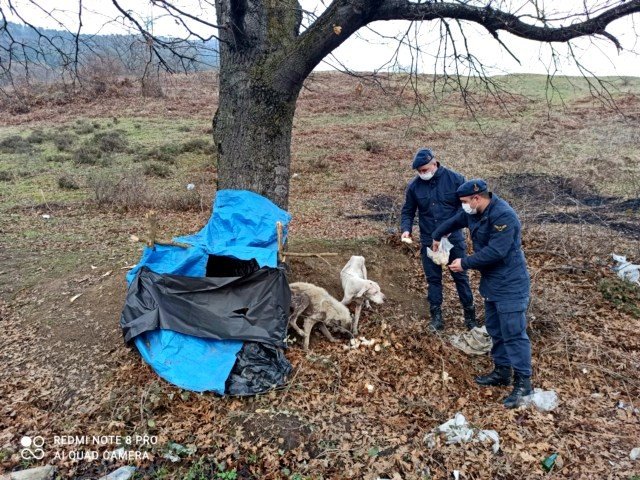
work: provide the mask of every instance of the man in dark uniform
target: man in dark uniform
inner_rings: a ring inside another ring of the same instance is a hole
[[[412,167],[419,175],[409,183],[406,192],[406,199],[402,209],[401,222],[402,238],[410,237],[416,210],[418,210],[422,261],[428,288],[428,299],[430,311],[430,330],[437,331],[444,329],[441,307],[443,301],[442,278],[442,267],[434,263],[426,254],[426,248],[431,245],[432,241],[441,238],[433,236],[433,231],[443,222],[461,211],[461,204],[455,190],[464,183],[464,177],[460,174],[444,167],[436,160],[432,151],[426,148],[420,148],[415,155]],[[459,298],[463,307],[465,326],[470,330],[477,326],[472,292],[469,283],[468,276],[465,271],[455,272],[450,272],[454,280]],[[461,231],[457,230],[450,235],[449,239],[453,246],[450,252],[450,260],[464,258],[466,254],[466,245]]]
[[[432,249],[437,251],[439,244],[435,239],[465,227],[469,228],[473,242],[474,254],[451,262],[449,269],[454,272],[463,272],[468,269],[476,269],[481,273],[480,292],[485,301],[485,325],[493,341],[492,354],[494,368],[491,373],[476,377],[476,383],[485,386],[506,386],[511,384],[513,371],[513,391],[503,402],[508,409],[519,405],[523,397],[532,393],[531,380],[531,345],[526,330],[526,310],[529,302],[530,280],[523,251],[521,247],[521,225],[517,214],[507,202],[488,191],[486,182],[480,179],[466,181],[456,190],[464,210],[439,225],[433,233],[434,239]]]

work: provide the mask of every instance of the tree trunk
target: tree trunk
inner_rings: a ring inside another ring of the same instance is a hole
[[[302,14],[297,0],[216,0],[218,20],[226,26],[221,30],[219,107],[213,120],[213,135],[218,154],[218,189],[246,189],[267,197],[283,209],[288,208],[291,134],[296,101],[305,76],[294,76],[284,64],[298,35]]]
[[[268,198],[283,209],[288,209],[290,166],[290,150],[293,119],[299,88],[292,92],[279,92],[255,78],[251,78],[252,74],[239,70],[237,63],[232,71],[222,68],[220,74],[220,102],[213,123],[214,140],[218,153],[218,189],[243,189],[255,192]]]

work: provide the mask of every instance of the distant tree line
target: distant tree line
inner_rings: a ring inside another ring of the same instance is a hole
[[[113,75],[133,76],[143,78],[160,69],[177,72],[199,71],[217,69],[219,65],[218,41],[214,38],[203,41],[191,41],[166,37],[146,38],[139,34],[79,34],[71,31],[37,28],[28,25],[0,20],[0,86],[5,86],[16,81],[54,81],[60,79],[83,82],[83,76]]]

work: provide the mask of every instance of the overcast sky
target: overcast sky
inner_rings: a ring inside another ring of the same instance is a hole
[[[418,40],[421,51],[416,61],[420,73],[442,72],[442,64],[433,66],[440,38],[440,22],[376,22],[349,39],[317,68],[323,70],[339,68],[341,64],[355,71],[387,70],[391,65],[386,63],[392,60],[398,43],[384,37],[398,37],[410,30],[410,38]],[[501,32],[499,36],[520,61],[519,63],[479,26],[466,23],[464,28],[471,50],[488,68],[490,74],[515,73],[546,73],[552,64],[549,46],[520,38]],[[587,70],[601,76],[607,75],[640,76],[640,59],[637,54],[640,49],[636,23],[640,22],[639,14],[612,23],[607,30],[618,37],[625,50],[619,53],[612,43],[605,39],[579,39],[574,42],[574,52]],[[35,0],[13,0],[24,19],[37,25],[57,29],[62,21],[72,32],[77,29],[77,0],[40,0],[38,9]],[[110,0],[83,0],[83,33],[119,33],[124,31],[123,22],[112,21],[120,16]],[[178,37],[183,33],[175,21],[159,8],[153,7],[146,0],[119,0],[123,8],[134,11],[141,20],[153,18],[154,34]],[[614,3],[614,0],[548,0],[547,16],[560,15],[568,11],[580,11],[585,4],[592,6]],[[202,11],[199,0],[175,0],[174,3],[200,18],[215,22],[215,13],[212,7]],[[555,44],[559,54],[559,74],[580,75],[575,63],[563,57],[569,52],[565,44]],[[409,68],[416,53],[405,47],[394,61],[394,68]],[[304,9],[321,13],[323,4],[317,0],[301,0]],[[501,0],[519,8],[527,4],[527,0]],[[199,33],[206,34],[207,30],[194,24],[193,26]],[[459,49],[463,39],[458,36]],[[0,6],[6,3],[0,0]]]

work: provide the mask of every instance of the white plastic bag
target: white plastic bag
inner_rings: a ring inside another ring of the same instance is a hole
[[[443,268],[448,264],[449,260],[449,253],[453,246],[450,241],[445,237],[441,237],[440,244],[437,252],[435,252],[428,247],[427,248],[427,255],[434,263],[443,267]]]
[[[541,412],[548,412],[554,410],[558,405],[558,395],[554,390],[546,391],[535,387],[533,394],[523,397],[523,404],[527,406],[532,405]]]
[[[423,440],[429,448],[434,448],[437,444],[437,437],[442,439],[444,437],[446,444],[451,444],[471,442],[485,443],[488,439],[492,444],[492,449],[494,453],[498,453],[500,446],[500,437],[496,430],[479,430],[471,426],[467,421],[463,414],[457,412],[454,417],[426,434]]]

